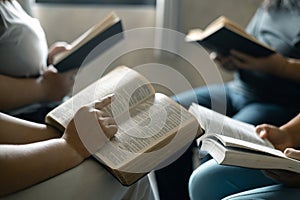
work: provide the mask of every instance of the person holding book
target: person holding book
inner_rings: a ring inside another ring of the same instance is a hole
[[[53,60],[53,56],[68,49],[67,43],[56,43],[48,49],[45,34],[38,20],[28,15],[16,0],[0,0],[0,58],[1,62],[0,73],[0,91],[2,97],[0,101],[0,110],[8,114],[39,122],[43,122],[45,114],[56,105],[60,103],[64,96],[68,94],[73,86],[75,71],[71,71],[64,73],[57,73],[55,67],[50,67]]]
[[[211,54],[213,59],[224,68],[234,70],[234,80],[224,84],[210,85],[198,88],[176,95],[175,99],[182,105],[187,108],[194,102],[238,120],[255,125],[263,123],[268,123],[274,125],[280,125],[285,123],[299,113],[300,109],[300,75],[299,71],[300,67],[300,27],[298,22],[300,15],[300,2],[297,0],[265,0],[257,10],[247,27],[246,31],[262,42],[273,48],[277,52],[269,56],[257,58],[237,51],[232,49],[227,57],[216,52]],[[180,180],[187,180],[192,167],[192,152],[190,149],[179,159],[168,167],[157,172],[159,180],[166,180],[170,177],[182,177],[176,179],[179,181],[167,181],[177,185],[167,184],[161,187],[161,194],[166,193],[174,188],[187,188],[187,183]],[[238,170],[235,168],[226,168],[223,174],[232,174],[239,177],[239,174],[243,174],[244,170]],[[258,180],[265,177],[260,171],[253,170],[253,175],[244,178],[254,177]],[[235,193],[238,188],[232,188],[232,191],[227,193]],[[206,165],[208,169],[213,166]],[[160,188],[160,181],[158,181],[158,185]],[[197,190],[196,185],[193,189]],[[266,184],[270,183],[268,180]]]
[[[254,175],[259,173],[258,170],[252,170],[244,168],[236,167],[230,167],[218,165],[212,160],[200,166],[193,174],[190,181],[190,192],[191,199],[219,199],[223,198],[224,200],[249,199],[270,199],[274,200],[285,199],[298,199],[300,194],[300,174],[282,170],[261,170],[267,176],[259,178]],[[296,148],[300,148],[300,114],[299,114],[287,123],[279,127],[268,124],[263,124],[256,126],[256,132],[264,139],[268,139],[273,144],[275,148],[283,151],[286,156],[300,161],[300,151]],[[230,184],[238,193],[232,194],[228,189]],[[235,172],[231,169],[235,168]],[[231,174],[227,173],[231,171]]]
[[[116,121],[103,109],[112,101],[113,96],[108,96],[100,100],[80,108],[68,125],[63,134],[53,127],[43,124],[39,124],[15,118],[6,114],[0,113],[0,160],[1,164],[0,168],[1,178],[0,196],[6,199],[24,199],[39,198],[38,196],[42,194],[44,199],[77,199],[97,198],[110,199],[153,199],[147,176],[136,183],[129,187],[123,186],[100,165],[96,161],[89,159],[90,155],[103,146],[117,131]],[[99,138],[99,134],[104,140],[90,145],[89,142],[93,141],[95,137]],[[86,126],[86,132],[77,126]],[[92,130],[100,130],[95,132]]]

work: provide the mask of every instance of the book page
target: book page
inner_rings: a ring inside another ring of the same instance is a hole
[[[299,166],[300,162],[299,160],[292,159],[285,156],[278,156],[283,152],[275,152],[276,150],[264,146],[260,146],[264,149],[267,148],[271,150],[270,152],[272,155],[263,152],[257,151],[247,150],[239,148],[231,147],[225,147],[220,141],[215,138],[208,137],[204,140],[201,148],[206,151],[208,151],[213,158],[220,164],[225,165],[238,166],[250,168],[263,169],[283,169],[291,171],[298,173],[300,172]],[[234,138],[226,138],[227,142],[232,143],[228,141]],[[242,142],[247,143],[246,140]],[[275,153],[275,155],[272,154]]]
[[[199,105],[193,103],[189,109],[189,110],[197,119],[201,127],[205,130],[205,134],[219,134],[254,143],[263,145],[268,146],[273,148],[273,145],[267,140],[261,139],[255,131],[255,127],[253,125],[239,121],[233,119],[209,109]]]
[[[217,139],[221,141],[226,147],[230,147],[246,149],[256,151],[265,153],[276,156],[284,158],[289,159],[284,153],[279,150],[262,145],[257,144],[242,140],[237,139],[235,138],[229,137],[222,135],[216,134],[215,139]]]
[[[160,162],[164,160],[183,146],[192,141],[196,137],[198,125],[197,120],[186,110],[177,104],[167,96],[160,94],[155,94],[154,98],[150,98],[135,107],[126,115],[120,116],[120,118],[114,119],[117,121],[119,128],[117,133],[109,143],[96,153],[96,157],[110,167],[125,170],[144,170],[144,172],[151,170]],[[168,146],[168,151],[164,150],[158,153],[154,151],[158,150],[168,143],[171,136],[172,136],[172,145]]]
[[[113,70],[109,73],[84,89],[62,104],[57,107],[49,113],[46,118],[46,122],[49,123],[54,120],[60,123],[65,128],[73,117],[75,113],[79,108],[96,100],[98,100],[109,94],[114,93],[116,101],[112,103],[114,113],[112,114],[115,116],[119,115],[138,103],[144,100],[155,93],[154,89],[151,85],[145,78],[135,71],[129,68],[123,66],[117,68]]]

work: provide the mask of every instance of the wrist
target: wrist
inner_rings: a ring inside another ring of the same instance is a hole
[[[285,135],[285,139],[287,144],[287,147],[297,147],[300,145],[296,143],[297,139],[297,137],[296,136],[300,134],[293,134],[295,133],[291,130],[290,130],[288,126],[281,126],[280,129],[281,130],[283,131]]]
[[[270,66],[269,70],[272,71],[274,70],[274,72],[276,75],[283,76],[281,75],[286,73],[285,71],[287,67],[285,66],[289,65],[289,63],[288,59],[280,55],[279,56],[279,60],[278,58],[276,62],[277,64],[276,63],[275,68],[271,66]]]
[[[87,155],[82,153],[82,151],[78,147],[67,140],[63,137],[61,137],[60,140],[62,140],[62,144],[63,142],[65,146],[69,153],[71,160],[73,160],[76,164],[80,163],[88,157]]]
[[[73,125],[74,121],[71,121],[67,128],[66,128],[65,132],[61,138],[75,151],[76,151],[78,155],[84,159],[90,156],[91,154],[85,147],[82,142],[80,138],[77,133],[75,125]]]

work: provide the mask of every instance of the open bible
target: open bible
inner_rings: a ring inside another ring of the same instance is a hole
[[[111,105],[107,107],[108,110],[114,118],[118,126],[118,131],[112,139],[108,142],[98,151],[93,156],[99,161],[124,185],[131,185],[152,170],[160,166],[168,163],[172,157],[190,144],[196,137],[200,136],[202,132],[196,119],[193,115],[170,98],[165,95],[155,92],[154,88],[146,78],[136,71],[125,66],[121,66],[116,68],[72,97],[46,115],[46,123],[63,130],[73,117],[75,112],[82,106],[95,100],[100,99],[109,94],[114,93],[115,97]]]
[[[194,29],[190,30],[185,39],[189,42],[196,42],[203,46],[206,50],[215,52],[220,53],[223,55],[228,55],[230,50],[233,49],[253,56],[260,57],[267,56],[275,53],[275,50],[263,43],[259,41],[254,37],[245,31],[238,25],[224,16],[221,16],[215,20],[208,25],[204,30],[198,29]]]
[[[300,161],[287,157],[280,151],[274,148],[272,144],[267,140],[263,140],[256,134],[254,126],[247,123],[241,122],[223,115],[201,106],[194,104],[188,109],[198,120],[200,125],[206,132],[199,139],[201,150],[208,152],[219,164],[261,169],[281,169],[290,171],[300,173]]]

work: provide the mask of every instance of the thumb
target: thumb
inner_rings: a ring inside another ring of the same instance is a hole
[[[295,159],[300,160],[300,151],[298,150],[296,150],[292,148],[287,148],[284,150],[284,154],[288,157]]]
[[[256,126],[256,133],[263,139],[265,139],[267,136],[268,131],[269,133],[269,128],[267,124],[264,124]]]

